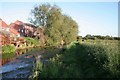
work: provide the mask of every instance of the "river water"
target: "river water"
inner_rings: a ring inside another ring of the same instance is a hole
[[[33,67],[35,64],[37,58],[38,61],[38,58],[41,62],[42,58],[42,53],[44,53],[44,51],[39,48],[30,48],[32,49],[17,50],[14,54],[13,56],[9,57],[10,56],[6,57],[6,56],[2,58],[2,66],[0,68],[0,75],[2,75],[2,78],[28,78],[32,73]]]

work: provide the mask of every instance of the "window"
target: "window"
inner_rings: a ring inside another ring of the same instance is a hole
[[[9,31],[9,28],[7,28],[7,31]]]
[[[20,29],[17,30],[20,32]]]
[[[16,41],[16,38],[14,38],[14,41]]]
[[[21,31],[23,34],[23,29]]]
[[[18,34],[15,36],[20,37],[20,35]]]
[[[2,30],[4,30],[4,27],[2,27]]]

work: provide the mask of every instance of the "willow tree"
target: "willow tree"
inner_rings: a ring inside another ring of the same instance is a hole
[[[47,38],[49,44],[54,45],[59,45],[61,41],[62,40],[63,40],[67,43],[69,43],[75,40],[76,40],[76,39],[78,32],[78,26],[76,22],[70,17],[66,15],[62,14],[61,9],[56,5],[51,6],[50,4],[44,4],[37,6],[31,11],[32,13],[31,23],[33,23],[35,25],[39,26],[43,26],[45,29],[45,34],[47,34],[48,38],[48,40]]]
[[[51,5],[49,4],[43,4],[41,5],[35,6],[31,11],[31,17],[29,18],[31,23],[32,23],[37,26],[44,26],[45,28],[46,24],[47,18],[49,14],[49,9],[50,11]]]

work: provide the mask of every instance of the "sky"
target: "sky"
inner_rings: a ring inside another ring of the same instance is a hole
[[[100,35],[104,36],[107,35],[114,36],[118,36],[118,3],[116,2],[48,2],[53,5],[54,4],[58,5],[61,9],[63,11],[61,12],[70,16],[78,23],[79,29],[79,34],[80,36],[84,36],[88,34],[95,35]],[[35,5],[38,5],[44,3],[42,2],[4,2],[0,3],[0,18],[8,24],[12,23],[10,22],[16,22],[14,21],[19,20],[25,22],[29,22],[28,19],[30,17],[30,13],[31,9],[33,9]]]

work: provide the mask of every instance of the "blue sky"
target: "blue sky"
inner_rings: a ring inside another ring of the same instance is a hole
[[[118,36],[118,3],[116,2],[71,2],[55,2],[50,4],[57,4],[61,9],[63,11],[61,12],[70,16],[78,23],[79,27],[79,35],[85,36],[86,34],[99,35],[103,35]],[[30,11],[35,5],[42,4],[39,2],[19,2],[21,3],[15,2],[3,2],[5,3],[1,3],[0,10],[2,13],[1,12],[0,16],[6,23],[11,24],[9,23],[13,22],[17,20],[20,20],[24,22],[28,22],[28,18],[30,15]]]

